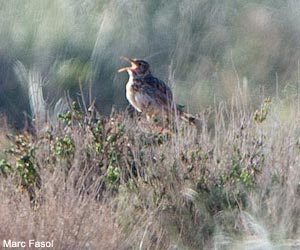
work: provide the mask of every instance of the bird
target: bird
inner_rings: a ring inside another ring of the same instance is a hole
[[[157,116],[162,117],[174,115],[178,115],[181,119],[197,126],[198,127],[202,127],[202,121],[194,116],[183,111],[181,107],[174,102],[173,94],[169,86],[163,81],[153,76],[150,70],[150,64],[144,60],[125,57],[120,58],[127,61],[132,65],[126,67],[120,68],[118,72],[128,71],[129,79],[126,85],[126,97],[129,102],[138,112],[145,113],[148,121]]]

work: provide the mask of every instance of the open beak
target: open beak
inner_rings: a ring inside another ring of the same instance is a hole
[[[125,57],[121,57],[121,59],[125,60],[131,63],[131,66],[127,67],[120,68],[118,71],[118,72],[122,72],[126,70],[133,70],[137,68],[138,66],[135,61],[136,60]]]

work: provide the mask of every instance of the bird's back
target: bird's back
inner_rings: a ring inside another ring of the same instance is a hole
[[[149,116],[161,113],[162,112],[169,112],[172,106],[173,98],[171,89],[162,81],[155,77],[151,74],[144,76],[131,76],[127,84],[126,91],[127,98],[132,105],[138,110],[142,112],[145,112],[149,114]]]

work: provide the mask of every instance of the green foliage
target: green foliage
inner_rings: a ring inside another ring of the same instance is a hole
[[[0,173],[5,176],[12,171],[12,166],[8,163],[6,159],[0,158]]]
[[[35,152],[36,148],[32,136],[28,134],[19,134],[21,135],[11,136],[12,143],[13,143],[11,147],[5,151],[7,155],[13,157],[11,165],[14,167],[11,167],[19,177],[22,184],[36,184],[39,178],[38,173],[38,167],[37,163],[35,159]]]
[[[36,187],[40,187],[41,182],[39,172],[39,166],[35,156],[36,152],[36,145],[34,139],[31,135],[27,133],[16,135],[10,135],[9,138],[12,144],[9,148],[5,150],[5,158],[0,159],[0,173],[5,177],[10,176],[19,190],[26,190],[29,196],[31,202],[35,201],[36,197],[35,191]]]
[[[107,170],[106,176],[106,180],[108,183],[114,185],[112,184],[116,183],[116,181],[120,179],[120,170],[119,168],[115,168],[111,166],[109,166]]]
[[[18,174],[21,178],[26,184],[36,184],[37,176],[38,176],[37,173],[36,167],[28,155],[27,155],[19,158],[16,163],[16,169]]]
[[[255,122],[260,123],[261,123],[266,120],[268,114],[270,109],[271,102],[271,98],[269,97],[264,100],[262,105],[261,106],[260,110],[256,110],[254,114],[254,116],[253,118]]]
[[[58,118],[62,121],[66,123],[69,123],[70,122],[72,117],[72,113],[69,111],[63,114],[58,114]]]
[[[106,187],[114,189],[118,189],[121,179],[128,175],[127,170],[120,171],[121,166],[126,162],[130,161],[132,156],[128,155],[128,149],[126,146],[128,139],[124,133],[124,126],[121,122],[117,114],[109,118],[100,116],[95,118],[93,114],[86,114],[80,110],[77,104],[73,102],[70,108],[70,110],[63,114],[59,114],[59,120],[63,123],[62,130],[58,136],[51,135],[51,138],[56,138],[51,143],[51,148],[57,157],[68,160],[68,165],[72,164],[73,158],[76,150],[80,150],[82,157],[86,157],[87,162],[84,164],[88,165],[87,171],[91,171],[93,169],[97,172],[100,178],[100,184],[103,188],[98,192],[102,192]],[[83,135],[84,133],[86,136],[85,140],[81,143],[87,143],[85,148],[79,149],[75,142],[78,135]],[[97,162],[97,167],[89,160],[93,159]]]
[[[56,137],[55,140],[54,144],[52,145],[52,149],[59,158],[63,158],[72,156],[74,153],[75,148],[74,143],[71,138],[66,135],[62,137]]]

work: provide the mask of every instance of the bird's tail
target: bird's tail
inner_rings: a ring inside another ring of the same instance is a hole
[[[180,118],[185,121],[189,123],[190,124],[194,125],[198,128],[202,128],[203,124],[202,120],[201,120],[198,118],[188,113],[184,112],[180,112]]]

